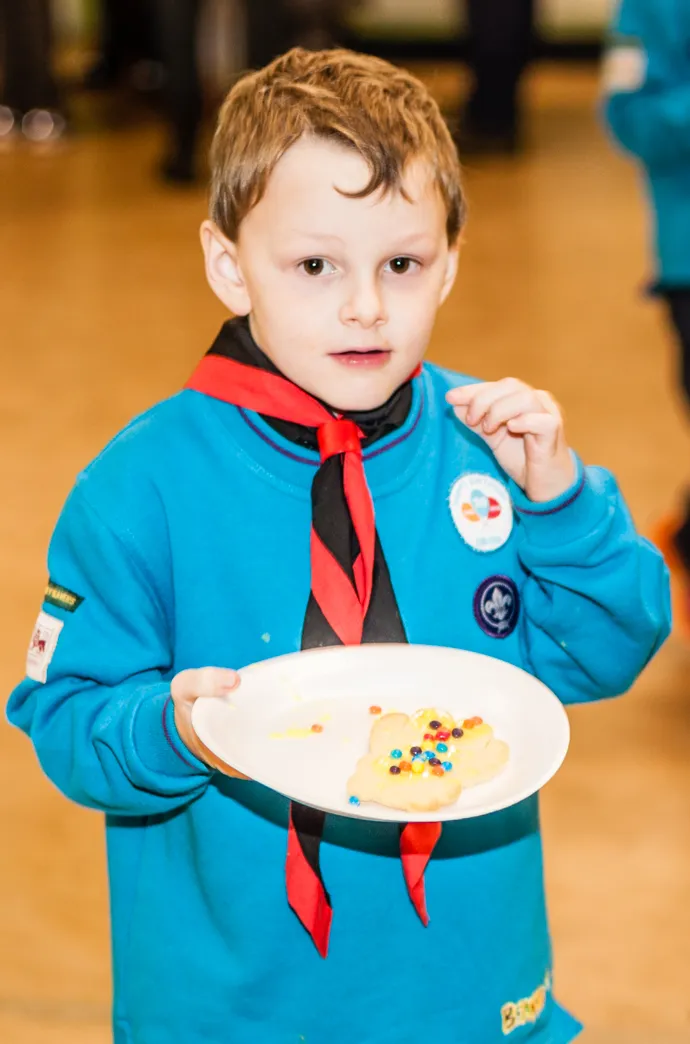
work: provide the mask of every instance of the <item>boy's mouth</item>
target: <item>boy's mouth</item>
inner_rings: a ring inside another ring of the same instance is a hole
[[[374,368],[383,366],[387,363],[391,355],[391,350],[374,347],[370,348],[352,349],[337,353],[333,353],[331,357],[342,365]]]

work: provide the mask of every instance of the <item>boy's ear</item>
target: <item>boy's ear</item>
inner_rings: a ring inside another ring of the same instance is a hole
[[[212,290],[228,309],[236,315],[245,317],[251,310],[251,300],[240,266],[236,244],[227,238],[212,221],[206,220],[201,224],[200,234],[205,263],[206,278]]]
[[[445,301],[453,286],[456,278],[458,266],[460,245],[457,243],[449,249],[445,275],[442,287],[440,301],[441,305]]]

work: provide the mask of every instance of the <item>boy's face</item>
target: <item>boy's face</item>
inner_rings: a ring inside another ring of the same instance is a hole
[[[457,249],[448,248],[445,207],[430,167],[421,160],[408,165],[403,183],[409,201],[397,192],[351,199],[341,193],[361,190],[371,177],[367,163],[353,150],[316,138],[303,138],[286,152],[271,175],[264,196],[243,221],[237,243],[231,243],[208,221],[202,228],[208,279],[213,289],[233,313],[249,316],[255,341],[283,374],[307,391],[339,410],[368,410],[383,404],[408,377],[424,356],[438,308],[452,287],[457,263]]]

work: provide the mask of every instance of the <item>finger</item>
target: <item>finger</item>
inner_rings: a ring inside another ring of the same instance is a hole
[[[485,387],[485,383],[471,383],[466,385],[456,387],[448,391],[446,395],[446,401],[453,406],[467,405],[474,397],[479,389]]]
[[[469,404],[467,415],[467,423],[472,427],[477,426],[483,419],[488,411],[496,402],[510,394],[525,390],[531,390],[528,386],[514,378],[507,378],[500,381],[483,385],[476,393]]]
[[[222,668],[206,667],[206,668],[186,670],[179,673],[173,680],[171,687],[171,694],[175,700],[192,700],[205,697],[223,695],[236,689],[240,681],[237,671]]]
[[[543,390],[536,390],[535,393],[546,412],[558,417],[562,422],[563,416],[563,412],[560,406],[550,393]]]
[[[530,434],[545,439],[549,438],[555,441],[561,429],[561,423],[559,418],[545,412],[531,412],[512,418],[507,423],[507,429],[514,434]]]
[[[508,394],[493,403],[484,416],[482,424],[484,431],[488,434],[494,434],[501,425],[505,424],[511,419],[523,414],[545,412],[544,407],[535,390],[526,386],[513,394]]]

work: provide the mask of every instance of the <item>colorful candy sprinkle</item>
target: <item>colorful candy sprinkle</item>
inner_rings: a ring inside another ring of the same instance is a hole
[[[431,757],[429,760],[429,764],[433,766],[437,766],[441,765],[441,760],[435,757]]]
[[[432,773],[434,776],[441,777],[445,774],[443,768],[439,766],[432,769]]]
[[[397,765],[391,765],[389,769],[390,774],[395,775],[397,775],[401,773],[401,768]]]
[[[398,759],[402,758],[402,751],[398,749],[395,749],[391,751],[390,756],[393,758]]]
[[[453,766],[452,762],[448,761],[442,762],[442,766],[446,772],[452,771],[453,767]]]
[[[436,739],[443,741],[447,740],[451,734],[449,730],[439,730],[436,736]]]
[[[412,767],[411,763],[407,761],[401,761],[400,766],[401,772],[407,772],[411,771]]]
[[[369,709],[369,713],[373,715],[378,715],[382,713],[382,708],[377,705],[372,705]]]
[[[484,723],[482,717],[476,716],[468,719],[463,722],[463,726],[466,728],[473,728],[481,725]]]
[[[418,754],[420,755],[414,755],[412,759],[412,762],[421,762],[426,763],[426,760],[422,754]]]
[[[438,721],[434,720],[432,720],[429,724],[429,728],[434,730],[438,730],[442,727],[442,723]]]
[[[424,772],[426,766],[424,762],[420,759],[415,759],[412,764],[411,769],[414,774],[420,774]]]
[[[354,806],[359,806],[360,804],[360,800],[359,798],[355,796],[351,796],[349,799],[349,803]]]
[[[464,734],[464,732],[462,728],[454,728],[452,731],[452,736],[457,739],[461,738]]]
[[[410,752],[413,756],[422,754],[422,748],[418,746],[414,746],[410,748]]]
[[[426,761],[430,761],[434,758],[434,754],[433,751],[427,750],[428,751],[424,752],[424,757]]]
[[[423,737],[425,741],[429,741],[434,739],[435,738],[434,734],[430,733],[425,733]]]
[[[313,724],[311,727],[311,731],[314,733],[322,733],[324,729],[323,725],[319,724]]]
[[[444,743],[437,743],[436,748],[437,752],[442,753],[446,753],[448,750],[448,746]]]

